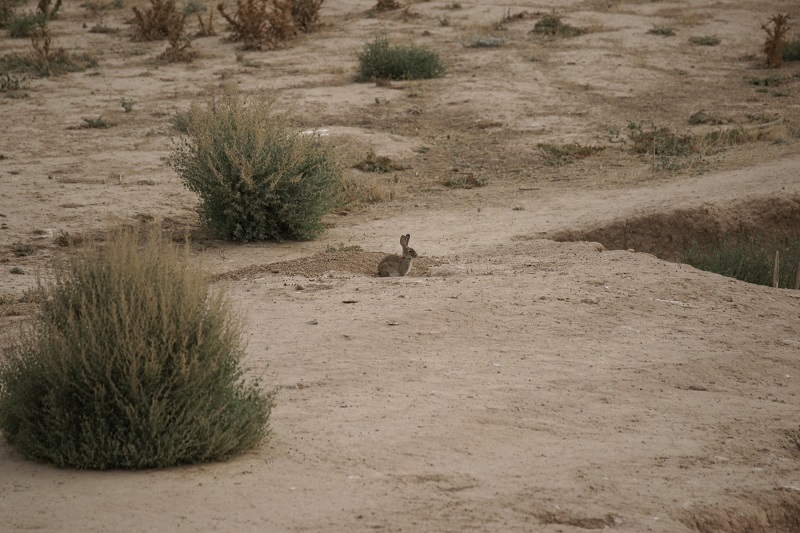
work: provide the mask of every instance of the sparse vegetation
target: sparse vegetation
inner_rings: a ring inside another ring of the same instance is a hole
[[[545,14],[540,20],[536,22],[530,33],[555,37],[570,37],[580,35],[586,33],[585,29],[576,27],[562,21],[562,17],[554,12],[550,14]]]
[[[772,75],[761,78],[757,77],[748,77],[749,84],[764,87],[773,87],[781,85],[787,82],[790,78],[785,76]]]
[[[795,288],[797,272],[800,267],[800,239],[795,238],[785,242],[777,242],[767,236],[750,236],[735,240],[726,241],[714,246],[700,247],[695,244],[684,254],[683,261],[699,269],[716,273],[750,283],[772,286],[775,263],[775,252],[779,251],[779,288]]]
[[[28,38],[35,30],[43,28],[47,25],[47,19],[44,14],[30,12],[20,15],[12,16],[7,24],[10,37],[15,38]]]
[[[377,2],[373,9],[378,12],[394,10],[401,8],[403,6],[396,0],[377,0]]]
[[[90,33],[107,34],[113,34],[119,32],[119,28],[111,27],[108,26],[103,23],[98,23],[91,27],[89,30]]]
[[[385,156],[377,156],[373,150],[369,150],[365,158],[352,167],[367,172],[378,172],[385,173],[398,170],[403,170],[410,167],[396,162]]]
[[[274,111],[274,100],[261,97],[246,98],[230,93],[212,98],[204,104],[194,102],[187,115],[186,135],[174,150],[169,160],[185,185],[200,196],[199,216],[212,230],[222,237],[233,241],[284,240],[304,240],[316,237],[325,229],[321,219],[333,206],[341,172],[330,150],[318,137],[298,134],[289,127],[287,116]]]
[[[223,3],[218,4],[217,8],[220,13],[231,26],[231,41],[242,41],[244,50],[274,49],[281,46],[300,32],[312,32],[318,23],[319,11],[324,0],[237,0],[237,8],[234,13],[228,14]]]
[[[374,41],[365,43],[364,48],[358,57],[359,61],[359,66],[356,76],[357,81],[370,81],[376,79],[391,79],[395,80],[426,79],[440,77],[445,74],[445,69],[438,55],[426,49],[413,46],[403,46],[391,44],[387,36],[383,34],[375,37]]]
[[[460,43],[466,48],[488,48],[499,47],[505,44],[505,40],[501,37],[494,37],[474,37],[470,40],[465,42],[463,41]]]
[[[715,46],[720,44],[721,40],[716,36],[693,36],[688,39],[691,44],[702,46]]]
[[[345,209],[359,206],[386,202],[395,199],[398,195],[396,186],[397,180],[392,178],[358,175],[346,175],[341,178],[337,194],[337,202],[338,206]]]
[[[182,28],[186,15],[183,13],[179,13],[174,0],[150,0],[150,7],[142,11],[136,7],[131,8],[135,16],[132,22],[134,26],[134,38],[138,40],[147,41],[151,41],[162,40],[169,37],[171,29],[178,25]]]
[[[204,5],[197,0],[188,0],[184,6],[183,13],[188,16],[199,13],[205,12],[207,9]]]
[[[487,185],[487,180],[483,179],[472,174],[460,174],[444,179],[441,184],[449,188],[457,188],[470,189],[479,187],[483,187]]]
[[[210,10],[207,20],[204,20],[200,13],[197,14],[198,26],[199,28],[196,34],[197,37],[201,37],[212,36],[216,35],[216,31],[214,27],[213,20],[214,12]]]
[[[723,124],[727,121],[710,114],[703,110],[701,110],[692,114],[689,119],[689,124],[693,125],[704,124]]]
[[[783,60],[788,62],[795,61],[800,61],[800,39],[795,39],[785,43],[782,49],[781,56]]]
[[[168,34],[168,45],[166,50],[158,56],[158,59],[164,61],[171,63],[180,62],[190,62],[198,55],[192,48],[190,39],[184,35],[185,20],[185,16],[178,18],[169,29]]]
[[[45,77],[64,74],[68,72],[79,72],[97,66],[96,60],[87,54],[71,54],[60,48],[53,48],[51,39],[45,27],[33,32],[31,36],[32,52],[25,54],[11,53],[0,58],[0,75],[11,73],[27,73],[41,77]]]
[[[358,245],[346,245],[342,243],[339,243],[338,246],[328,245],[325,250],[327,253],[352,252],[359,252],[364,251],[362,247]]]
[[[789,29],[788,19],[789,15],[780,13],[771,17],[767,24],[762,24],[762,28],[767,34],[764,45],[764,51],[767,57],[766,65],[770,67],[776,68],[781,66],[783,61],[783,53],[786,43],[786,35]]]
[[[138,228],[116,232],[103,248],[95,246],[55,266],[53,282],[40,286],[45,293],[37,322],[10,349],[0,367],[0,427],[8,441],[23,455],[65,467],[99,469],[122,468],[129,469],[152,468],[225,459],[255,445],[266,435],[273,396],[260,390],[258,382],[245,382],[241,363],[244,353],[239,323],[222,291],[211,292],[204,274],[187,265],[188,248],[179,249],[166,242],[156,230],[144,234]]]
[[[578,160],[586,158],[598,153],[604,149],[604,147],[588,146],[584,146],[576,143],[559,145],[545,144],[537,144],[547,164],[557,166],[572,163]]]
[[[0,28],[5,28],[13,17],[15,12],[15,8],[24,2],[21,0],[0,0]]]
[[[27,80],[24,76],[22,77],[13,76],[5,72],[0,78],[0,92],[5,93],[10,98],[23,98],[27,96]]]
[[[662,36],[674,36],[675,32],[674,28],[667,26],[659,25],[655,25],[650,29],[646,32],[650,34]]]
[[[636,122],[628,122],[628,136],[631,143],[631,150],[637,154],[648,154],[653,157],[653,164],[654,170],[665,170],[672,171],[681,169],[697,161],[699,157],[696,153],[694,137],[687,135],[676,134],[666,127],[657,127],[651,123],[649,129]]]
[[[113,125],[107,121],[101,116],[94,118],[83,118],[84,123],[81,127],[85,129],[104,129],[108,128]]]
[[[134,105],[134,101],[131,99],[126,98],[122,98],[121,101],[121,105],[125,113],[129,113],[133,111]]]

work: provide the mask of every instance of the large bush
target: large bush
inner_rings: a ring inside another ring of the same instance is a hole
[[[118,232],[102,250],[98,247],[55,267],[54,279],[42,285],[44,297],[38,321],[8,353],[0,368],[0,428],[9,442],[24,455],[64,466],[97,469],[119,468],[134,469],[211,461],[229,457],[257,444],[266,434],[272,402],[271,393],[263,393],[256,382],[243,380],[240,323],[221,292],[210,292],[205,276],[185,263],[185,253],[162,240],[158,234],[130,230]]]
[[[170,158],[170,163],[180,176],[185,185],[200,196],[199,215],[210,228],[223,238],[236,241],[275,240],[308,240],[316,237],[325,229],[321,218],[333,207],[340,178],[340,169],[328,147],[316,135],[304,135],[289,128],[286,115],[273,111],[274,99],[256,97],[248,98],[227,93],[212,98],[203,104],[194,102],[185,118],[186,133]]]
[[[356,81],[369,81],[373,79],[392,79],[397,80],[428,79],[445,76],[445,69],[439,57],[436,53],[420,47],[396,45],[391,44],[386,35],[377,35],[373,42],[367,42],[358,57],[359,64],[356,76]]]

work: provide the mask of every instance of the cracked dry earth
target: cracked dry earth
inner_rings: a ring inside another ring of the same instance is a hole
[[[28,98],[0,98],[0,336],[6,344],[36,310],[18,300],[57,256],[80,251],[63,245],[63,235],[101,235],[116,226],[151,217],[178,234],[189,231],[193,257],[246,316],[247,366],[269,386],[279,388],[269,440],[230,462],[142,472],[79,472],[27,461],[0,440],[0,530],[12,532],[265,531],[461,531],[800,532],[800,291],[749,285],[672,261],[691,241],[708,242],[758,229],[791,238],[800,227],[799,65],[767,70],[760,54],[767,14],[785,11],[800,19],[796,2],[711,1],[415,2],[408,9],[370,15],[371,1],[325,1],[319,30],[278,51],[243,53],[222,35],[192,41],[200,56],[190,64],[156,64],[165,43],[132,42],[126,23],[132,4],[95,13],[71,3],[51,25],[56,45],[98,54],[98,68],[57,78],[29,80]],[[166,165],[174,113],[224,85],[247,91],[276,91],[302,128],[327,129],[350,178],[379,193],[381,202],[331,213],[326,234],[316,242],[238,245],[219,241],[201,228],[194,212],[197,200]],[[440,53],[449,71],[443,79],[420,82],[354,83],[351,76],[364,39],[384,29],[391,38],[428,47]],[[652,159],[632,154],[624,134],[628,121],[649,121],[696,137],[719,128],[755,128],[764,133],[743,144],[710,146],[676,172],[655,171]],[[382,279],[374,271],[383,254],[399,252],[398,237],[407,232],[420,257],[408,278]],[[568,39],[542,39],[529,33],[538,18],[556,8],[568,22],[591,31]],[[585,159],[554,166],[539,145],[568,143],[604,148]],[[364,173],[349,167],[371,150],[400,164],[389,174]],[[476,35],[503,37],[503,47],[476,50],[462,45]],[[104,130],[77,128],[83,118],[102,115],[116,125]],[[785,81],[765,91],[747,81],[776,74]],[[714,48],[691,45],[690,36],[717,35],[722,43]],[[0,55],[29,46],[2,33]],[[453,176],[486,187],[450,188],[442,184]],[[719,119],[713,124],[688,124],[699,109]],[[675,27],[673,38],[647,34],[655,25]],[[121,31],[102,35],[85,29],[100,22]],[[119,108],[122,97],[136,102],[130,114]],[[508,12],[529,14],[496,25]]]

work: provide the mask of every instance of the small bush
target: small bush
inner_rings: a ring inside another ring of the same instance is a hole
[[[186,264],[188,252],[167,244],[156,231],[145,235],[136,228],[116,232],[103,249],[96,246],[64,263],[56,263],[53,281],[45,285],[39,320],[8,352],[0,368],[0,427],[10,443],[24,455],[66,467],[101,469],[120,468],[131,469],[150,468],[225,459],[257,444],[267,432],[272,396],[261,392],[257,383],[243,381],[241,328],[222,292],[211,294],[204,275]]]
[[[158,56],[158,59],[164,61],[171,63],[180,62],[191,62],[197,55],[196,51],[192,48],[190,38],[184,35],[185,20],[185,16],[177,19],[173,25],[169,28],[168,35],[168,45],[166,50]]]
[[[800,39],[796,39],[785,43],[782,49],[781,56],[783,60],[788,62],[795,61],[800,61]]]
[[[281,240],[305,240],[317,237],[325,229],[321,219],[333,206],[341,173],[329,149],[316,137],[298,134],[289,128],[286,116],[273,112],[274,100],[262,98],[243,99],[232,93],[209,99],[205,106],[193,102],[186,119],[187,134],[170,157],[170,163],[189,189],[199,194],[201,202],[198,209],[201,219],[222,238],[236,241]]]
[[[316,27],[319,17],[319,11],[324,0],[237,0],[237,10],[232,14],[228,14],[223,3],[218,4],[217,9],[230,25],[232,30],[231,40],[243,42],[243,49],[250,50],[273,49],[281,46],[300,32],[310,33]]]
[[[319,12],[324,0],[292,0],[292,19],[299,30],[304,33],[309,33],[313,31],[319,23]]]
[[[87,54],[71,54],[60,48],[54,48],[46,27],[33,32],[31,36],[32,52],[27,54],[13,53],[0,57],[0,75],[14,72],[29,73],[41,77],[45,77],[64,74],[70,72],[78,72],[98,66],[96,60]]]
[[[377,0],[376,4],[373,8],[374,11],[379,12],[394,10],[400,9],[403,6],[396,0]]]
[[[800,260],[800,239],[796,238],[787,242],[776,242],[772,239],[760,237],[748,237],[735,241],[727,241],[714,246],[700,247],[695,244],[684,254],[683,261],[699,269],[716,273],[750,283],[773,286],[775,252],[779,251],[779,288],[794,288]]]
[[[646,130],[641,123],[629,122],[628,127],[628,136],[631,143],[632,152],[638,154],[648,154],[654,158],[654,170],[678,170],[696,162],[699,158],[695,144],[695,139],[690,135],[683,135],[677,134],[665,127],[657,127],[653,124]]]
[[[445,69],[438,55],[431,51],[413,46],[398,46],[390,44],[387,35],[378,35],[373,42],[367,42],[358,57],[359,61],[359,67],[356,76],[357,81],[370,81],[374,79],[392,79],[396,80],[429,79],[444,76]]]
[[[0,0],[0,28],[4,28],[8,26],[9,21],[13,18],[16,7],[23,3],[22,0]]]
[[[86,129],[104,129],[108,128],[113,125],[107,121],[101,116],[94,118],[83,118],[84,123],[81,126],[81,128]]]
[[[7,25],[10,37],[15,38],[28,38],[35,30],[43,28],[47,25],[47,20],[46,16],[40,13],[34,13],[30,12],[22,15],[12,16]]]
[[[650,34],[662,36],[674,36],[675,32],[674,28],[666,26],[659,25],[655,25],[650,29],[646,33]]]
[[[721,41],[718,37],[714,36],[694,36],[689,38],[689,42],[692,44],[702,46],[714,46],[719,45]]]
[[[531,33],[556,37],[570,37],[580,35],[586,33],[586,30],[568,24],[563,22],[561,16],[554,13],[544,15],[540,20],[535,23],[534,27],[531,31]]]
[[[151,6],[143,11],[135,7],[131,8],[134,14],[134,18],[132,22],[134,26],[134,38],[138,40],[147,41],[163,40],[169,36],[172,28],[178,24],[182,25],[187,15],[178,11],[174,0],[149,0]]]

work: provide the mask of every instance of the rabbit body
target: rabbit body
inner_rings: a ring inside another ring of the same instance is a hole
[[[402,255],[394,254],[389,255],[382,260],[378,266],[378,272],[380,277],[402,277],[407,275],[411,270],[413,259],[419,256],[413,248],[408,247],[408,242],[410,239],[410,234],[401,236],[400,242],[403,250]]]

